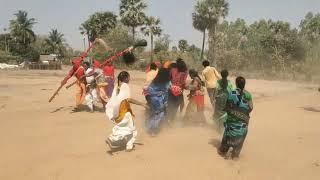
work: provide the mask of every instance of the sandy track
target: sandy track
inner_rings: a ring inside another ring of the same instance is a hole
[[[248,88],[254,95],[254,109],[247,139],[240,160],[236,161],[225,160],[217,155],[215,146],[219,143],[220,135],[216,133],[210,125],[206,127],[178,127],[166,129],[156,138],[151,138],[143,131],[143,109],[139,107],[134,107],[137,125],[139,131],[138,142],[144,144],[137,147],[135,151],[130,153],[123,152],[117,153],[112,156],[108,154],[104,141],[113,126],[106,119],[103,113],[98,112],[93,114],[85,112],[71,113],[74,103],[73,93],[74,89],[68,91],[64,89],[52,104],[47,103],[49,97],[56,87],[63,74],[62,71],[53,72],[43,71],[0,71],[0,179],[6,180],[13,179],[21,180],[50,179],[83,180],[92,179],[162,179],[186,179],[194,180],[231,179],[250,180],[305,179],[312,180],[320,179],[320,111],[320,93],[316,92],[313,86],[284,82],[253,80],[248,80]],[[135,71],[132,83],[133,95],[142,101],[141,89],[144,74]],[[211,110],[207,99],[206,113],[208,122],[211,122],[210,118]]]

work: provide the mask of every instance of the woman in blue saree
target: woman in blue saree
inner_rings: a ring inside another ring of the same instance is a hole
[[[149,101],[150,111],[150,115],[147,119],[146,124],[148,131],[149,134],[153,136],[159,133],[161,125],[165,120],[166,118],[167,107],[168,101],[168,93],[170,86],[170,73],[168,69],[161,68],[163,69],[160,69],[157,75],[148,88]]]

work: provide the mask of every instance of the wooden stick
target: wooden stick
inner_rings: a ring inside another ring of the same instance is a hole
[[[78,80],[75,81],[67,86],[66,85],[66,89],[68,89],[77,83]]]
[[[53,101],[52,100],[56,97],[54,96],[57,96],[59,91],[60,91],[63,86],[64,85],[60,85],[59,87],[54,93],[49,100],[49,103]]]

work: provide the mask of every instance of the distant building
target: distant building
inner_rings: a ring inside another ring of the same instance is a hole
[[[40,62],[44,64],[49,64],[59,62],[61,61],[58,59],[58,55],[56,54],[43,54],[41,55],[40,56]]]

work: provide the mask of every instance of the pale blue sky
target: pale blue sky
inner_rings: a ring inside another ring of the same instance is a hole
[[[64,33],[67,41],[71,46],[78,49],[82,49],[82,38],[78,29],[81,23],[86,20],[89,15],[97,11],[113,11],[118,15],[119,0],[0,0],[0,32],[3,32],[3,28],[9,26],[9,20],[13,18],[13,14],[19,10],[25,10],[29,12],[30,17],[36,18],[38,23],[35,26],[35,32],[39,34],[47,34],[51,28],[56,28]],[[320,13],[320,0],[229,0],[230,6],[230,11],[227,20],[234,20],[238,18],[242,18],[251,23],[256,20],[264,18],[270,18],[276,20],[284,20],[289,22],[297,28],[301,20],[305,15],[309,11],[316,13]],[[147,12],[148,15],[156,16],[161,19],[163,28],[165,33],[169,34],[174,44],[180,39],[187,39],[190,43],[194,43],[200,47],[201,41],[201,33],[193,29],[192,25],[191,14],[196,0],[146,0],[149,6]]]

